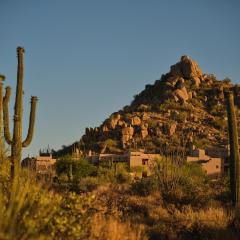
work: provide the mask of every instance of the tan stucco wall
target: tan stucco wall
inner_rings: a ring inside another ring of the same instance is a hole
[[[220,174],[221,172],[222,163],[222,159],[218,158],[210,158],[212,159],[205,163],[202,163],[202,169],[206,171],[207,175],[216,174]]]

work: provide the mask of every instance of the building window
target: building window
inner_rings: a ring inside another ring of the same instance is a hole
[[[220,168],[218,167],[220,166],[216,165],[216,169]]]
[[[142,165],[148,165],[148,159],[142,159]]]

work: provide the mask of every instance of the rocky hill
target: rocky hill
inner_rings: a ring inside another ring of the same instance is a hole
[[[171,66],[169,72],[163,76],[153,84],[148,84],[142,92],[135,96],[131,104],[112,114],[99,127],[91,128],[86,128],[85,133],[79,141],[57,152],[58,155],[70,153],[76,148],[84,152],[92,151],[99,152],[119,153],[129,149],[137,149],[142,148],[149,152],[156,152],[160,153],[173,152],[180,148],[187,149],[194,144],[197,147],[222,147],[227,145],[227,121],[224,100],[224,88],[233,88],[236,93],[236,102],[240,103],[238,96],[239,88],[237,85],[234,86],[229,79],[221,80],[217,80],[213,74],[204,74],[198,65],[198,63],[187,56],[182,56],[179,62]]]

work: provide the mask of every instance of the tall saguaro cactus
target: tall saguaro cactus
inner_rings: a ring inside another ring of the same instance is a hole
[[[232,199],[233,203],[235,207],[240,207],[240,163],[239,154],[238,135],[237,122],[234,103],[234,96],[232,91],[226,91],[225,94],[226,102],[227,106],[228,122],[229,140],[230,146],[230,160],[229,164],[230,168],[230,183]]]
[[[3,129],[3,118],[2,114],[3,108],[3,101],[2,103],[3,95],[3,81],[5,80],[5,76],[4,75],[0,75],[0,161],[4,160],[3,159],[3,152],[4,152],[2,139],[3,135],[2,137]]]
[[[22,147],[27,147],[31,143],[33,135],[35,120],[36,109],[37,97],[32,95],[31,100],[31,108],[28,133],[26,139],[22,142],[22,126],[23,104],[23,88],[24,66],[24,54],[25,50],[21,47],[18,47],[17,50],[18,65],[17,74],[17,81],[16,94],[14,110],[14,115],[13,122],[14,120],[13,131],[13,137],[11,137],[9,129],[9,101],[11,93],[11,88],[7,86],[5,95],[3,99],[3,109],[4,131],[4,136],[6,141],[11,147],[11,176],[16,175],[19,169],[21,160],[22,152]]]

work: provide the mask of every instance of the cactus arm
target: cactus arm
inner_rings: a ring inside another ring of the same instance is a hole
[[[6,142],[10,145],[12,144],[12,140],[10,135],[9,126],[9,102],[11,93],[11,89],[8,85],[8,87],[6,87],[6,91],[5,95],[3,99],[3,114],[4,130],[4,135]]]
[[[31,143],[33,136],[35,122],[36,110],[37,97],[36,96],[32,96],[31,101],[31,110],[30,114],[29,123],[28,133],[26,138],[27,139],[23,141],[22,146],[22,147],[26,147]]]

